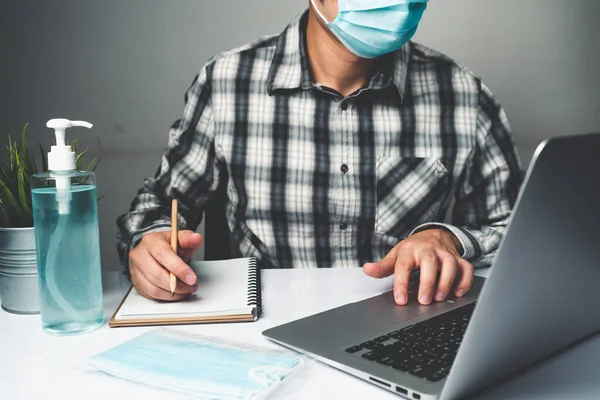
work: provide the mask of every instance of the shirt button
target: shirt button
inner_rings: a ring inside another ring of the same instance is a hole
[[[348,226],[346,223],[341,223],[339,226],[340,230],[346,230]]]
[[[345,111],[348,109],[348,103],[346,102],[342,102],[341,107],[342,110]]]
[[[342,164],[340,169],[342,173],[346,174],[349,170],[349,166],[348,168],[347,164]]]

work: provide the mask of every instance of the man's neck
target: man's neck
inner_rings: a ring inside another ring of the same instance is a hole
[[[336,39],[334,35],[320,24],[317,16],[312,9],[309,14],[306,33],[307,43],[307,50],[313,76],[316,82],[337,91],[345,97],[358,90],[366,84],[370,77],[370,73],[373,66],[374,60],[360,58],[352,53]]]

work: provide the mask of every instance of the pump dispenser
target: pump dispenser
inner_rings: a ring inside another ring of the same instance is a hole
[[[56,145],[52,146],[51,150],[48,154],[48,169],[51,171],[57,171],[76,170],[76,156],[71,146],[66,144],[66,129],[72,127],[84,127],[90,129],[94,126],[92,124],[84,121],[72,121],[65,119],[53,119],[47,122],[47,127],[53,129],[56,137]]]
[[[76,168],[76,156],[71,146],[66,144],[66,129],[74,126],[84,127],[91,129],[93,125],[84,121],[71,121],[67,119],[53,119],[47,122],[47,127],[55,130],[56,141],[56,145],[51,146],[51,150],[48,154],[48,169],[55,172],[64,171],[74,171]],[[69,213],[70,189],[70,179],[67,174],[62,174],[58,173],[56,179],[57,197],[60,215]]]
[[[71,121],[67,119],[53,119],[47,122],[47,127],[53,129],[56,137],[56,143],[48,154],[48,172],[32,175],[32,199],[38,268],[40,303],[42,327],[45,332],[57,335],[67,335],[88,332],[102,325],[103,320],[101,269],[95,173],[91,171],[77,171],[76,166],[76,154],[66,140],[66,129],[73,127],[92,128],[92,124],[84,121]]]

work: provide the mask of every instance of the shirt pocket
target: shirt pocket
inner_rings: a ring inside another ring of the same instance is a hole
[[[450,184],[450,174],[439,158],[430,157],[426,158],[386,157],[378,157],[376,171],[377,182],[375,226],[375,232],[399,238],[406,236],[416,227],[422,223],[438,221],[441,214],[445,214],[441,208],[446,202]]]

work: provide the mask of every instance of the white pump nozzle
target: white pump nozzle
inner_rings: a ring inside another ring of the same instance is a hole
[[[48,154],[48,169],[58,173],[56,180],[57,197],[59,208],[59,214],[69,214],[69,203],[71,199],[71,194],[70,189],[71,183],[69,175],[63,177],[61,171],[71,171],[76,169],[76,156],[71,146],[66,144],[66,129],[72,127],[80,126],[90,129],[93,125],[84,121],[71,121],[67,119],[52,119],[47,122],[47,127],[55,130],[56,141],[56,145],[52,146],[51,150]]]
[[[71,146],[66,143],[66,128],[81,126],[90,129],[93,125],[84,121],[71,121],[67,119],[52,119],[47,122],[47,127],[55,130],[56,141],[56,145],[52,146],[51,150],[48,154],[48,169],[51,171],[59,171],[74,170],[76,167],[76,159],[75,154],[72,150]]]

